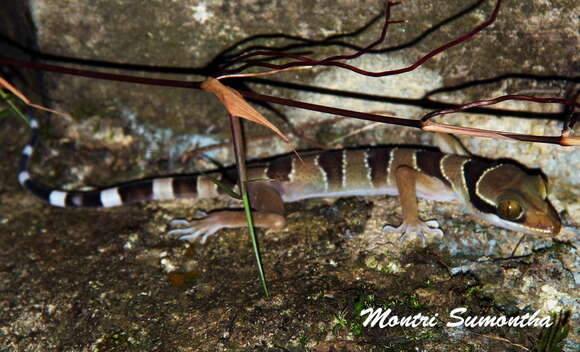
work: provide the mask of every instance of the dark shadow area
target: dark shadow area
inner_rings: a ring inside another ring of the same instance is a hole
[[[38,61],[39,59],[36,55],[30,54],[36,52],[37,46],[36,31],[27,2],[18,0],[3,0],[0,10],[0,57],[9,57],[23,60]],[[38,70],[21,70],[8,66],[4,66],[0,65],[0,75],[19,89],[26,89],[32,100],[46,102],[41,90],[43,86],[43,72]],[[27,48],[27,50],[22,50],[22,48]]]

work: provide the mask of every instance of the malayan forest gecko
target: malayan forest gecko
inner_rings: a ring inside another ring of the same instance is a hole
[[[455,139],[441,137],[442,151],[399,146],[359,148],[301,153],[302,161],[290,154],[254,162],[248,164],[248,178],[266,178],[271,182],[249,182],[248,189],[255,226],[279,231],[285,227],[284,203],[318,197],[367,196],[385,195],[399,196],[403,213],[403,222],[399,227],[385,226],[386,230],[400,232],[402,237],[414,233],[424,240],[423,233],[443,235],[436,220],[423,221],[417,215],[417,197],[438,201],[459,200],[475,215],[492,224],[515,231],[536,235],[555,236],[560,232],[561,222],[558,215],[548,200],[548,182],[542,174],[511,161],[486,159],[470,156]],[[226,194],[211,178],[218,180],[227,187],[234,188],[237,182],[237,168],[229,168],[202,174],[188,174],[137,180],[89,191],[66,191],[52,189],[32,179],[28,171],[28,162],[38,138],[38,122],[31,117],[32,139],[23,149],[18,176],[20,184],[34,195],[52,205],[60,207],[111,207],[148,200],[196,199],[222,196]],[[193,221],[186,229],[174,229],[168,233],[190,240],[201,238],[202,242],[220,229],[246,226],[244,212],[240,210],[212,211],[207,217]]]

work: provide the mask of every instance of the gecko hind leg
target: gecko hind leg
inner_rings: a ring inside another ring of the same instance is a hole
[[[201,243],[205,243],[208,237],[214,234],[224,228],[237,228],[246,226],[246,219],[243,210],[225,210],[223,211],[215,211],[208,214],[205,213],[198,219],[190,221],[179,219],[174,220],[170,223],[170,227],[180,227],[185,226],[185,228],[178,228],[170,230],[167,235],[177,237],[182,240],[194,241],[201,237]],[[271,231],[278,231],[284,228],[286,223],[282,198],[276,189],[267,184],[254,182],[248,184],[248,191],[251,205],[253,209],[253,221],[255,227],[265,228]]]
[[[225,228],[238,228],[246,226],[246,219],[243,210],[225,210],[223,211],[217,211],[209,213],[206,217],[190,221],[180,219],[172,221],[170,224],[171,227],[180,226],[188,226],[184,228],[178,228],[170,230],[167,234],[169,236],[174,236],[182,240],[194,241],[201,237],[201,243],[205,243],[208,237]],[[286,221],[284,216],[279,214],[254,211],[253,213],[254,227],[266,228],[272,230],[280,230],[284,228]]]

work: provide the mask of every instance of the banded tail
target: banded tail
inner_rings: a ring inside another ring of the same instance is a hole
[[[18,172],[18,181],[23,187],[35,196],[53,206],[62,207],[112,207],[149,200],[172,200],[182,198],[194,199],[219,196],[224,193],[214,184],[200,174],[187,174],[136,180],[123,183],[104,188],[86,191],[68,191],[53,189],[33,179],[28,171],[28,165],[38,141],[39,125],[37,120],[29,116],[29,120],[32,134],[28,143],[23,149],[19,163]],[[237,176],[234,169],[228,169],[211,176],[217,179],[229,187],[233,187],[236,183]]]

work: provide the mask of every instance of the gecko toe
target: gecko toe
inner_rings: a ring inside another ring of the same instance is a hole
[[[383,227],[383,231],[398,232],[402,232],[401,229],[401,227],[402,225],[398,227],[395,227],[390,225],[386,225]]]
[[[202,237],[200,242],[203,244],[204,244],[208,237],[214,234],[221,228],[217,227],[214,227],[205,233]]]
[[[208,216],[208,213],[202,210],[199,210],[199,209],[195,211],[195,216],[200,218],[204,218]]]
[[[431,220],[424,222],[419,220],[419,221],[411,223],[404,223],[397,227],[395,227],[388,225],[384,226],[383,229],[385,231],[400,233],[399,242],[404,242],[408,240],[412,240],[417,239],[421,242],[422,246],[425,246],[426,242],[425,234],[432,236],[441,237],[443,236],[443,231],[437,227],[439,227],[439,223],[435,220]]]
[[[207,217],[190,221],[179,219],[172,220],[169,225],[172,229],[166,233],[169,236],[175,237],[181,240],[185,240],[193,242],[200,238],[200,244],[204,244],[209,237],[224,227],[220,221],[222,220],[217,216],[207,216]]]
[[[184,219],[174,219],[170,221],[169,225],[170,227],[185,226],[190,226],[190,222]]]
[[[439,228],[439,224],[438,221],[434,220],[427,220],[429,221],[425,221],[424,224],[425,225],[430,228],[433,229],[437,229]]]
[[[178,236],[180,237],[185,235],[189,235],[194,232],[194,228],[192,227],[187,227],[189,228],[174,229],[167,232],[167,235],[170,236]]]
[[[184,241],[186,240],[192,242],[193,242],[200,236],[201,232],[202,231],[198,230],[190,234],[184,236],[180,236],[179,239]]]

